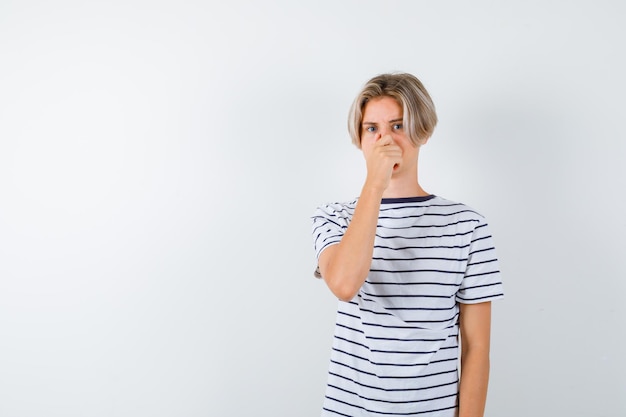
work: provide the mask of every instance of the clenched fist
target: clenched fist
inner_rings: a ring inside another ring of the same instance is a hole
[[[366,159],[367,171],[367,176],[366,183],[370,186],[384,191],[389,185],[392,174],[402,161],[402,150],[394,141],[391,135],[379,136],[369,149],[364,150]]]

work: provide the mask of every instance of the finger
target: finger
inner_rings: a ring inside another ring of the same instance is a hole
[[[403,153],[402,148],[397,145],[393,140],[392,142],[384,144],[385,143],[381,144],[381,146],[380,151],[385,153],[386,154],[401,157]]]

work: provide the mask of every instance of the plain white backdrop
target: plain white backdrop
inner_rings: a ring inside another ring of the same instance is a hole
[[[323,396],[336,302],[323,283],[313,278],[314,261],[309,218],[321,202],[353,199],[358,195],[365,170],[359,151],[350,144],[346,127],[347,108],[364,81],[381,72],[408,71],[422,79],[438,107],[440,124],[421,154],[420,178],[427,191],[472,205],[488,218],[498,247],[507,298],[494,305],[491,382],[486,416],[626,416],[624,270],[626,130],[624,126],[626,7],[621,1],[265,1],[0,1],[0,417],[63,416],[318,416]]]

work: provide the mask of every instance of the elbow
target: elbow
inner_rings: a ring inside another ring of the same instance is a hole
[[[346,302],[351,301],[358,293],[361,287],[365,281],[369,272],[369,265],[366,269],[360,266],[355,267],[348,265],[344,262],[337,261],[333,258],[329,258],[325,251],[322,255],[327,255],[319,264],[321,275],[332,293],[340,300]]]
[[[358,287],[356,290],[352,289],[345,289],[341,288],[343,289],[333,291],[333,292],[338,299],[342,301],[347,302],[351,301],[357,294],[358,292]]]
[[[331,275],[324,278],[328,286],[331,291],[338,299],[342,301],[347,302],[351,301],[357,294],[362,284],[358,286],[355,281],[347,279],[344,277],[336,277]]]

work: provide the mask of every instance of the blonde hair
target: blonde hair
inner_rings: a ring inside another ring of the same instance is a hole
[[[413,75],[406,73],[391,73],[378,75],[367,82],[352,104],[349,112],[348,123],[348,129],[353,143],[359,148],[361,147],[361,137],[363,109],[369,100],[381,97],[391,97],[398,101],[403,110],[403,124],[408,137],[414,145],[418,146],[424,143],[432,134],[437,123],[437,117],[435,107],[429,94],[421,82]]]

